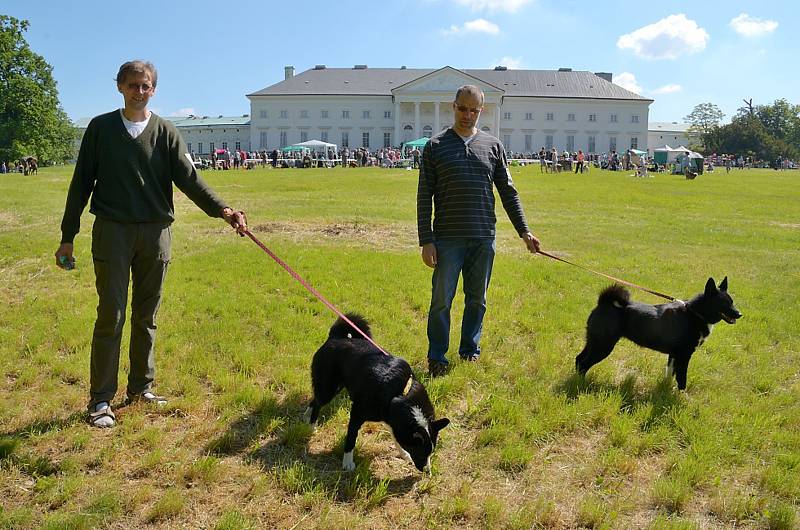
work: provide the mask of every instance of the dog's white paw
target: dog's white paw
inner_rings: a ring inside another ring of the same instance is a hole
[[[344,453],[342,464],[343,470],[347,471],[351,471],[355,470],[356,466],[354,462],[353,455],[353,451],[349,451],[351,452]]]

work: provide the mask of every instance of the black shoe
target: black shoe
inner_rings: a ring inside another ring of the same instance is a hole
[[[461,359],[468,362],[477,362],[479,359],[480,354],[478,353],[472,353],[474,354],[464,355],[460,355]]]
[[[448,363],[443,362],[431,359],[428,359],[428,367],[429,373],[431,377],[440,377],[445,375],[449,372],[450,368]]]

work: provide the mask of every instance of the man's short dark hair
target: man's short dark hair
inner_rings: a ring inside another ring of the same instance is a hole
[[[480,101],[481,106],[483,106],[485,100],[483,91],[476,86],[472,85],[464,85],[459,88],[456,93],[455,100],[457,101],[462,94],[468,94],[477,97]]]
[[[157,86],[157,71],[154,65],[150,62],[138,60],[132,60],[124,63],[119,69],[116,79],[117,84],[122,84],[131,74],[148,74],[151,78],[153,87]]]

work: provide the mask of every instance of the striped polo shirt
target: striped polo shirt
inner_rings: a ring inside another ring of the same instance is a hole
[[[418,236],[420,246],[439,239],[476,238],[494,238],[496,230],[495,201],[493,186],[497,188],[502,203],[514,227],[520,236],[529,231],[518,193],[513,184],[504,147],[498,139],[480,130],[467,144],[451,127],[431,138],[424,148],[420,167],[417,201]],[[435,211],[432,228],[431,218]]]

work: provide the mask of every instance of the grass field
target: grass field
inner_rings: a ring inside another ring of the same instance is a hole
[[[320,427],[313,434],[300,420],[310,392],[310,356],[324,340],[335,317],[248,239],[236,237],[220,220],[210,219],[178,193],[173,254],[159,321],[156,390],[172,398],[166,408],[119,407],[117,428],[97,430],[85,424],[90,337],[96,302],[91,264],[88,208],[76,244],[77,270],[65,273],[52,263],[71,167],[43,169],[38,176],[0,175],[0,435],[0,528],[332,528],[797,528],[800,523],[800,273],[800,173],[763,170],[718,172],[690,181],[671,175],[639,180],[623,173],[541,175],[538,168],[512,168],[531,225],[546,249],[584,265],[686,299],[701,291],[708,277],[728,277],[731,292],[744,316],[734,327],[721,323],[691,361],[686,393],[663,379],[666,357],[624,342],[583,381],[573,375],[574,356],[582,347],[585,320],[607,280],[525,251],[500,208],[498,246],[479,364],[455,362],[450,376],[432,381],[427,379],[425,325],[431,274],[419,258],[415,220],[416,172],[374,169],[209,171],[203,176],[234,206],[246,210],[254,233],[342,310],[362,312],[371,320],[375,338],[384,348],[407,359],[424,380],[439,413],[453,421],[442,433],[430,477],[398,459],[386,427],[368,424],[359,437],[355,473],[341,472],[341,453],[350,401],[342,396],[325,409]],[[123,395],[128,356],[124,351],[120,377]],[[653,296],[635,292],[635,298],[657,304]],[[459,294],[452,321],[460,322]]]

